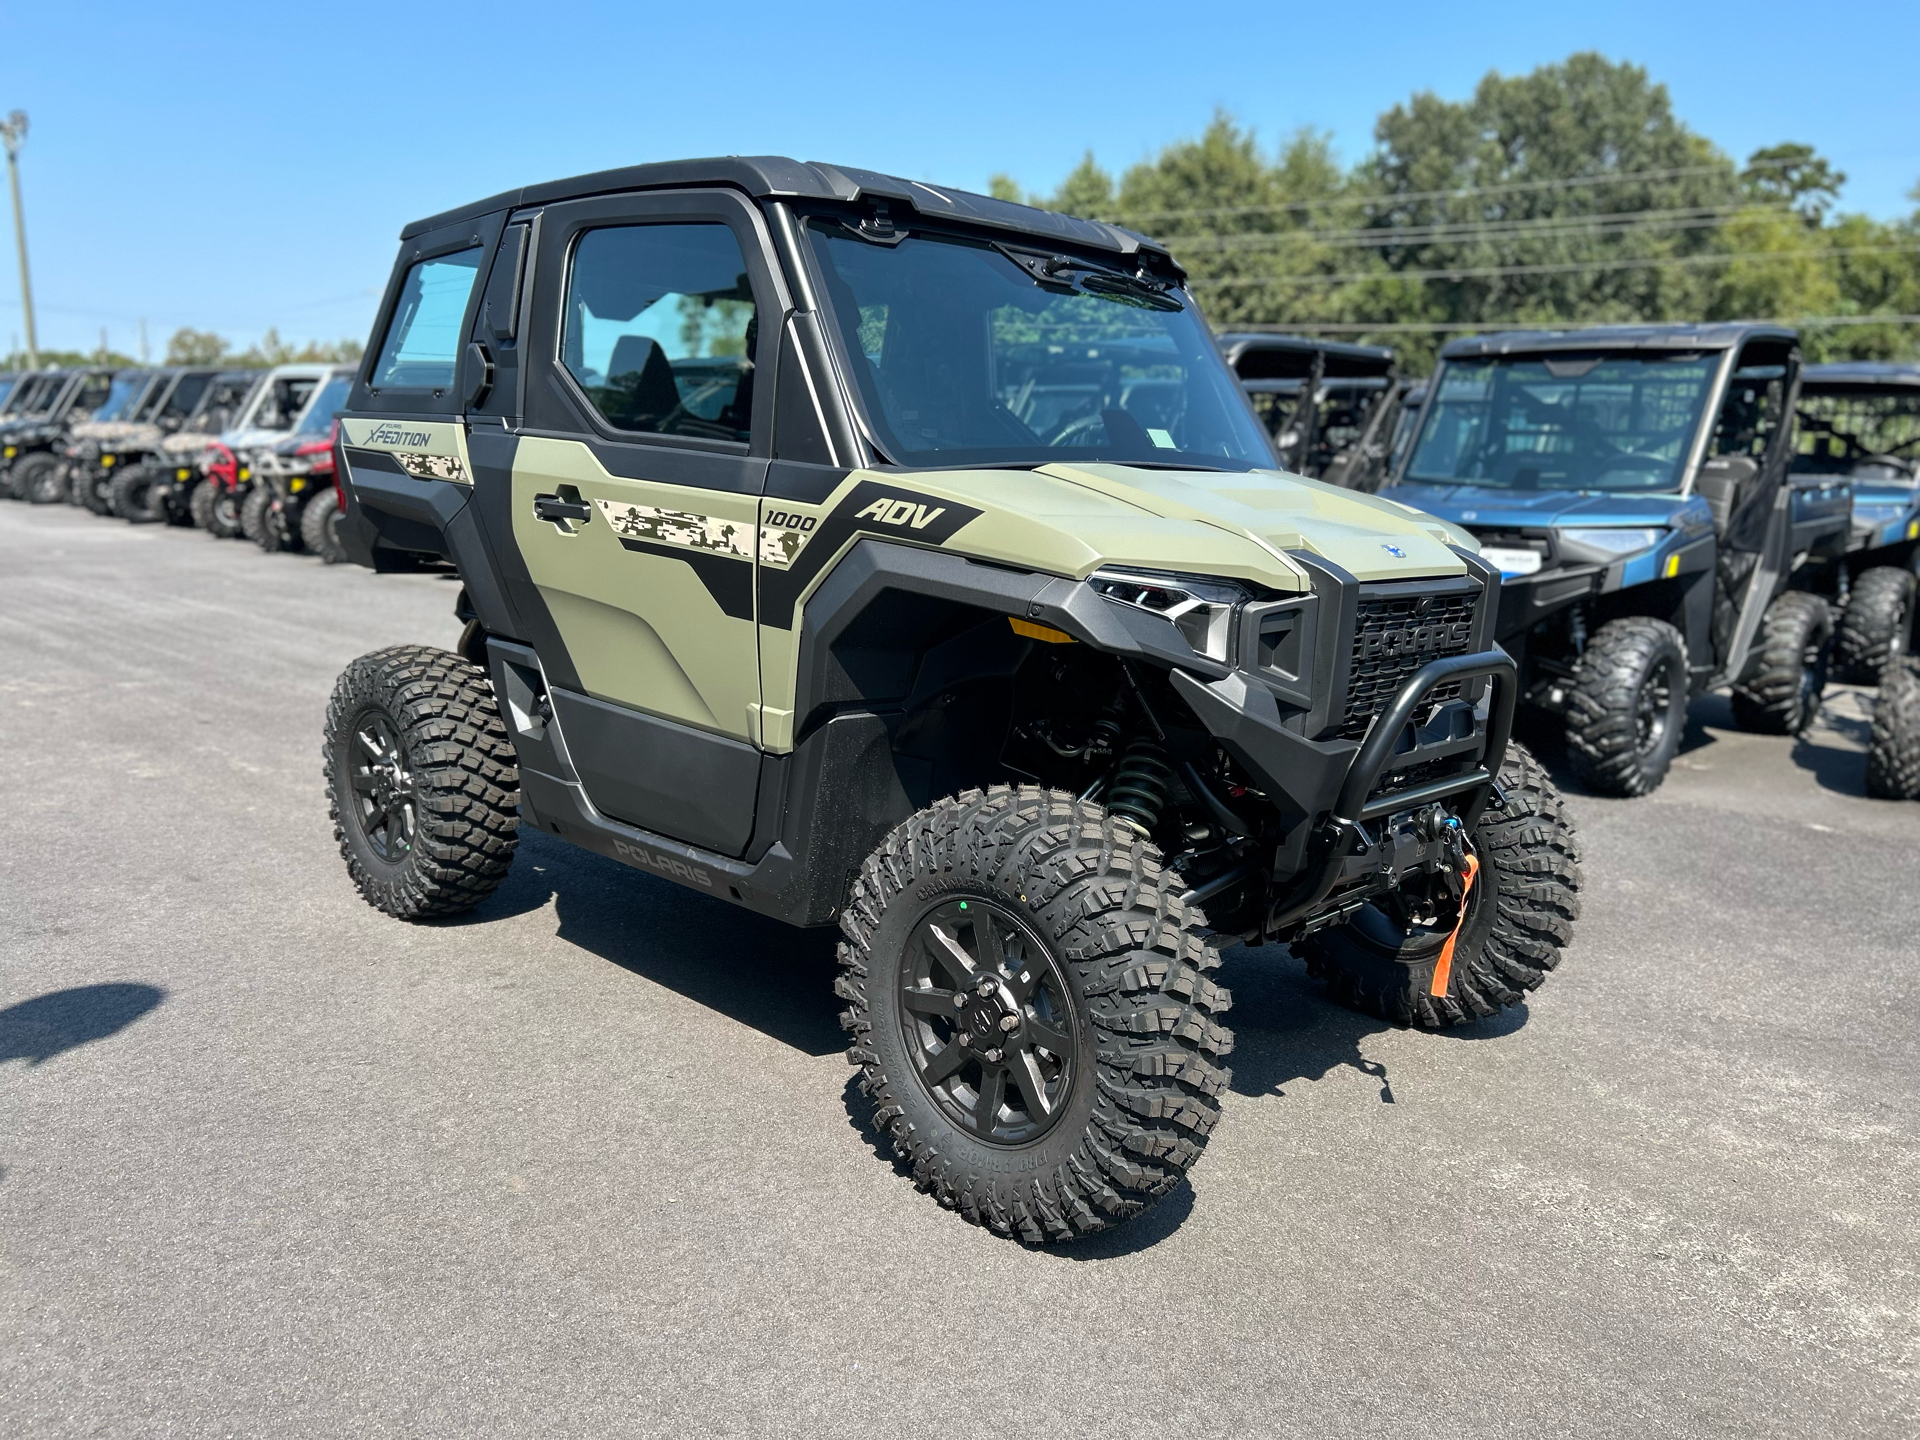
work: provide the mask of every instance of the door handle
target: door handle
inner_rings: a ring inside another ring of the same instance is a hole
[[[554,494],[542,494],[534,496],[533,509],[537,519],[550,522],[572,521],[584,524],[591,521],[593,511],[591,505],[585,502],[566,499]]]

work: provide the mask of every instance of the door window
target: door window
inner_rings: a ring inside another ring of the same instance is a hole
[[[371,379],[374,388],[451,390],[462,336],[462,321],[485,251],[478,247],[421,261],[410,268]]]
[[[627,431],[741,442],[749,439],[757,319],[742,251],[730,227],[717,223],[612,226],[588,230],[577,241],[568,282],[562,361],[598,414],[611,426]]]

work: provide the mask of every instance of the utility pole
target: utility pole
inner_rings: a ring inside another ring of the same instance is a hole
[[[28,132],[28,117],[24,111],[13,110],[5,121],[0,121],[0,143],[4,143],[7,157],[19,262],[29,370],[38,368],[36,331],[17,162],[18,151]]]
[[[147,333],[147,322],[143,316],[139,322],[139,342],[140,358],[142,366],[148,365],[150,358]]]

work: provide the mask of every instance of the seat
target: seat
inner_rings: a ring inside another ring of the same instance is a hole
[[[606,385],[595,388],[595,404],[609,421],[620,428],[656,431],[681,402],[672,367],[659,344],[648,336],[630,334],[619,337],[610,360]]]

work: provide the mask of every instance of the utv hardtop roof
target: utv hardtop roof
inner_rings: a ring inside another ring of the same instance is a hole
[[[1242,380],[1300,380],[1309,374],[1315,355],[1323,356],[1322,379],[1379,378],[1395,369],[1396,356],[1392,348],[1286,334],[1229,332],[1216,337],[1224,356]]]
[[[1055,244],[1069,244],[1131,256],[1145,251],[1164,267],[1180,270],[1165,247],[1134,231],[943,186],[930,185],[869,171],[774,156],[731,156],[645,164],[602,171],[515,189],[408,224],[399,235],[403,242],[426,232],[504,210],[629,190],[729,185],[757,198],[816,200],[854,204],[871,201],[905,204],[920,214],[1016,233]]]
[[[1920,364],[1892,362],[1851,361],[1818,364],[1806,367],[1802,372],[1803,392],[1831,388],[1920,389]]]
[[[1604,326],[1576,330],[1506,331],[1449,341],[1440,351],[1441,359],[1452,359],[1601,350],[1722,350],[1735,348],[1757,338],[1778,340],[1787,344],[1797,343],[1798,333],[1790,327],[1763,323],[1722,322]]]

